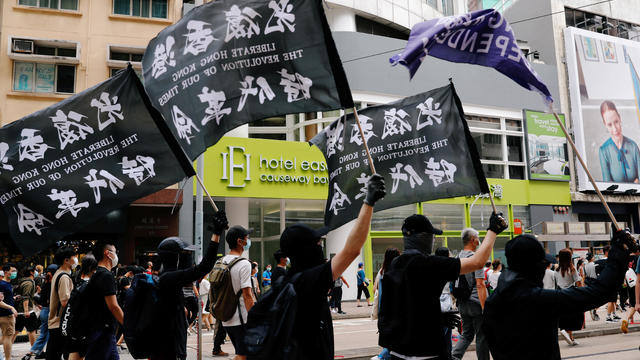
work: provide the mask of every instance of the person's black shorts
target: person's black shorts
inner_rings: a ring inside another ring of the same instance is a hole
[[[18,315],[16,319],[15,328],[15,332],[17,333],[21,332],[25,327],[28,333],[37,330],[40,325],[40,321],[36,313],[32,312],[28,318],[23,315]]]
[[[368,288],[365,284],[360,284],[362,285],[358,285],[357,292],[357,299],[360,300],[361,298],[362,293],[364,292],[365,298],[368,299],[370,298],[370,294]]]
[[[248,355],[248,353],[244,341],[245,329],[245,325],[237,325],[239,326],[224,327],[234,347],[236,355]]]

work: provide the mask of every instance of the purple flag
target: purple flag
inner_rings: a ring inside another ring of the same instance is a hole
[[[494,68],[527,89],[539,92],[547,104],[553,102],[550,92],[539,76],[531,66],[518,46],[512,29],[508,22],[494,9],[486,9],[462,15],[438,18],[423,22],[414,26],[412,30],[405,50],[401,53],[392,57],[390,61],[394,66],[398,63],[407,66],[412,78],[427,54],[447,61],[475,64]]]

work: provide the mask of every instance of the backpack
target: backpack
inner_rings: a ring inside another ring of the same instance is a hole
[[[124,313],[123,334],[129,351],[133,358],[137,359],[144,358],[149,358],[157,344],[153,343],[158,340],[156,334],[161,327],[162,315],[160,309],[160,302],[158,280],[159,277],[144,273],[134,275],[130,288],[126,290],[124,305]]]
[[[234,292],[230,270],[236,264],[243,260],[249,261],[242,257],[237,257],[227,264],[223,263],[223,257],[216,262],[210,275],[211,291],[213,295],[212,308],[211,314],[219,321],[229,321],[240,307],[239,298],[240,300],[241,290],[237,293]]]
[[[469,299],[471,295],[472,291],[471,287],[468,282],[465,274],[458,276],[457,280],[451,283],[450,293],[455,297],[457,301],[465,301]]]
[[[289,281],[281,277],[277,280],[272,289],[265,294],[249,311],[244,338],[248,359],[253,360],[266,360],[275,359],[284,360],[296,358],[297,346],[292,336],[297,312],[297,296],[294,285],[301,274],[297,272]]]
[[[87,281],[75,286],[71,293],[70,297],[61,314],[60,327],[62,335],[75,341],[87,339],[88,330],[91,323],[92,311],[89,296],[88,287],[91,281]]]

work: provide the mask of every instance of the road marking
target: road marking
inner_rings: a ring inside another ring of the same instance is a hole
[[[567,357],[563,357],[563,359],[578,359],[582,358],[589,357],[604,355],[618,353],[634,351],[638,351],[638,348],[630,348],[632,349],[617,350],[605,352],[596,353],[580,355],[576,355]]]

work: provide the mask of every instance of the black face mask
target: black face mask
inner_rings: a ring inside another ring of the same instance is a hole
[[[416,250],[425,255],[429,255],[433,253],[434,234],[425,232],[420,232],[422,233],[418,233],[404,237],[404,246],[405,250]]]
[[[542,260],[534,263],[527,266],[522,269],[516,269],[510,268],[519,273],[523,277],[539,287],[543,287],[543,279],[545,274],[546,268],[546,261]]]
[[[183,269],[187,269],[193,266],[194,266],[194,253],[192,252],[181,252],[179,256],[178,269],[182,270]]]
[[[308,246],[301,250],[297,253],[289,256],[291,261],[291,268],[292,272],[297,272],[306,270],[325,263],[325,258],[323,248],[321,245],[316,244],[314,245]]]

